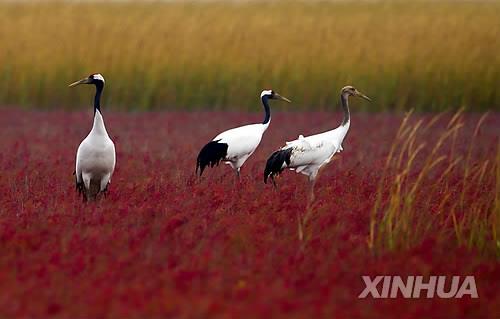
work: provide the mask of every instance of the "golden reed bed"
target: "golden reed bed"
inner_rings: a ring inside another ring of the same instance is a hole
[[[359,109],[378,111],[391,109],[444,110],[464,106],[470,110],[498,109],[500,105],[500,18],[500,2],[470,3],[444,2],[308,3],[303,2],[197,3],[42,3],[0,3],[0,36],[2,43],[0,54],[0,104],[34,107],[71,109],[91,104],[87,92],[78,92],[65,88],[70,81],[92,72],[102,72],[108,81],[104,104],[119,109],[185,108],[242,109],[259,109],[258,94],[262,88],[272,87],[292,98],[294,108],[333,108],[337,103],[338,90],[345,84],[353,84],[375,98],[375,103],[354,106]]]

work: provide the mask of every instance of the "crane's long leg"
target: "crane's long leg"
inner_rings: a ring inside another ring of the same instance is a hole
[[[273,184],[274,190],[278,191],[276,190],[278,190],[277,184],[273,176],[271,176],[272,186]]]
[[[314,194],[315,182],[316,182],[314,178],[313,180],[310,180],[309,185],[310,189],[309,198],[309,204],[312,205],[312,204],[315,200],[315,192]]]
[[[304,228],[306,228],[309,220],[312,215],[312,207],[315,199],[314,188],[316,180],[317,172],[309,176],[309,196],[305,214],[302,217],[299,211],[298,214],[298,230],[299,240],[302,241],[304,240]]]
[[[104,190],[101,191],[102,194],[104,198],[107,198],[108,192],[108,187],[110,183],[111,182],[108,182],[105,187]]]
[[[235,182],[236,184],[241,183],[240,168],[236,168],[235,171],[236,177]]]
[[[317,174],[318,172],[316,171],[309,176],[309,192],[310,190],[309,197],[309,204],[311,204],[313,203],[315,199],[315,195],[314,191],[316,180]]]

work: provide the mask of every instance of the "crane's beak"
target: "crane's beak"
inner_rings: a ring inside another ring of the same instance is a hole
[[[69,87],[73,87],[81,84],[88,84],[92,81],[88,78],[85,78],[70,84]]]
[[[291,103],[291,101],[287,98],[282,96],[277,93],[274,93],[274,97],[281,100],[285,101],[289,103]]]
[[[372,101],[369,97],[360,92],[356,90],[356,96],[360,97],[369,101]]]

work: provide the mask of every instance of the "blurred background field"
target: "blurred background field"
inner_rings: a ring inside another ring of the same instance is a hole
[[[437,111],[455,109],[464,106],[471,111],[500,110],[500,2],[281,2],[247,2],[77,3],[64,2],[16,3],[0,3],[0,75],[0,105],[52,109],[72,109],[88,107],[92,100],[90,90],[72,90],[67,88],[68,83],[94,72],[101,72],[108,81],[103,101],[106,107],[131,110],[172,109],[223,109],[260,110],[258,95],[263,88],[273,88],[293,100],[292,109],[328,109],[336,107],[339,89],[346,84],[352,84],[375,99],[373,103],[356,104],[356,110],[376,111],[416,109],[422,111]]]

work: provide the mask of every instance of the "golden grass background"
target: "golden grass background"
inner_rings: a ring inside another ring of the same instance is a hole
[[[0,72],[0,105],[72,109],[91,105],[91,89],[68,89],[66,84],[94,72],[101,72],[107,80],[103,103],[107,108],[144,110],[161,108],[194,109],[202,108],[260,110],[258,95],[263,88],[272,88],[293,100],[292,109],[327,109],[337,106],[339,88],[350,83],[373,98],[373,103],[355,103],[357,109],[376,111],[410,109],[433,111],[452,109],[464,106],[469,110],[500,109],[500,2],[340,2],[204,3],[41,3],[0,3]]]

